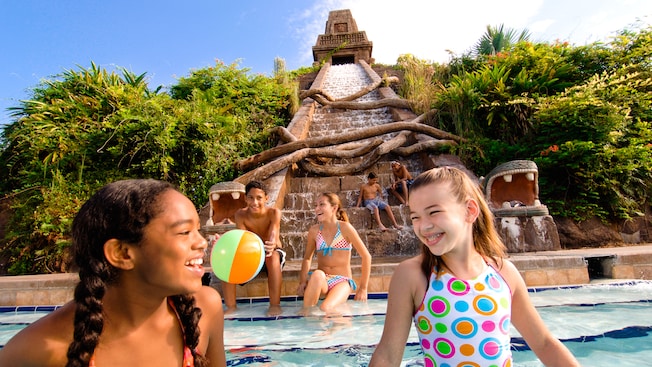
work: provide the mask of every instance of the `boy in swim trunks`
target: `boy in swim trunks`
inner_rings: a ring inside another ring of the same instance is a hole
[[[235,212],[235,223],[237,228],[250,231],[258,235],[264,242],[266,253],[264,268],[268,276],[268,285],[270,305],[268,313],[271,317],[281,313],[280,303],[282,280],[282,267],[285,261],[285,252],[281,249],[280,236],[280,229],[281,211],[277,208],[265,206],[268,200],[268,194],[264,185],[257,181],[252,181],[245,186],[245,200],[248,206]],[[227,312],[232,312],[236,307],[236,284],[223,283],[222,287],[225,303],[228,308]]]
[[[407,204],[408,200],[408,190],[411,185],[413,181],[412,177],[410,173],[404,165],[397,161],[392,161],[390,164],[392,172],[393,179],[393,183],[387,190],[394,195],[403,205]]]
[[[404,228],[397,223],[390,206],[382,198],[382,189],[378,182],[377,176],[372,171],[368,175],[368,182],[360,186],[360,193],[356,205],[359,208],[361,204],[369,210],[376,221],[378,226],[382,231],[386,231],[387,229],[383,224],[380,218],[380,214],[379,210],[385,210],[395,228],[400,230]]]

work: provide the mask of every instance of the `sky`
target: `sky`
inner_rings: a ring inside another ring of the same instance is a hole
[[[150,89],[173,86],[180,77],[188,76],[191,71],[215,65],[216,60],[250,69],[250,73],[272,74],[275,57],[285,59],[287,71],[311,65],[313,61],[312,50],[318,35],[324,33],[329,11],[350,9],[360,31],[364,31],[373,45],[372,55],[377,63],[394,64],[401,54],[411,54],[420,59],[443,63],[470,50],[485,32],[487,25],[529,30],[533,41],[565,41],[575,45],[609,41],[618,31],[652,24],[652,1],[648,0],[400,0],[141,0],[0,0],[0,126],[12,122],[7,108],[18,106],[21,100],[29,98],[31,88],[66,71],[90,67],[91,62],[110,71],[124,68],[138,75],[145,73]]]

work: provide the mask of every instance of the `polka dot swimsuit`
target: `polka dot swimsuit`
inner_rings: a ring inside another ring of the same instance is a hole
[[[441,273],[438,279],[436,271],[432,272],[423,302],[413,317],[424,355],[424,367],[512,367],[509,332],[511,309],[511,293],[507,284],[493,267],[488,266],[479,276],[472,280],[464,280],[453,277],[450,273]]]

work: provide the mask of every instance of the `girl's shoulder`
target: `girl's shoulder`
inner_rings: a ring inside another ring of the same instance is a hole
[[[411,303],[412,313],[418,307],[424,296],[427,290],[428,280],[421,269],[421,262],[422,256],[421,255],[402,261],[395,269],[391,279],[390,291],[395,297],[398,296]]]
[[[202,308],[203,311],[205,308],[209,310],[215,307],[215,305],[223,303],[222,302],[221,296],[216,289],[208,286],[202,286],[197,292],[193,294],[196,303],[198,307]]]
[[[426,278],[421,269],[422,255],[419,255],[414,257],[404,260],[398,265],[394,272],[395,275],[398,274],[398,276],[405,277],[410,280]]]
[[[346,238],[350,236],[359,236],[358,232],[357,231],[350,222],[346,221],[338,220],[338,225],[339,223],[340,230],[344,237]]]
[[[513,294],[517,290],[524,287],[525,283],[520,273],[514,264],[510,260],[506,259],[501,259],[500,264],[495,264],[495,262],[489,262],[499,273],[507,283]]]
[[[340,230],[346,229],[349,230],[355,230],[355,229],[350,222],[342,220],[338,220],[337,222],[340,227]]]
[[[22,330],[11,339],[7,343],[0,352],[0,365],[20,366],[25,365],[65,365],[67,360],[67,350],[73,338],[75,305],[72,301],[31,324]]]
[[[320,230],[321,225],[322,224],[318,223],[310,226],[308,232],[311,233],[315,233]]]

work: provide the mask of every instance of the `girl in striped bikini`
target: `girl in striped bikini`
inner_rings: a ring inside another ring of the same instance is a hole
[[[323,298],[320,309],[328,313],[334,312],[337,306],[344,303],[352,291],[356,291],[354,299],[360,301],[366,301],[371,264],[371,256],[354,227],[348,221],[348,217],[341,204],[339,197],[333,193],[323,193],[318,198],[315,213],[319,223],[314,225],[309,229],[304,257],[302,264],[297,294],[304,297],[303,302],[305,308],[313,307]],[[352,277],[350,262],[352,249],[356,250],[362,260],[360,284],[356,284]],[[317,252],[317,270],[309,274],[313,255]]]

